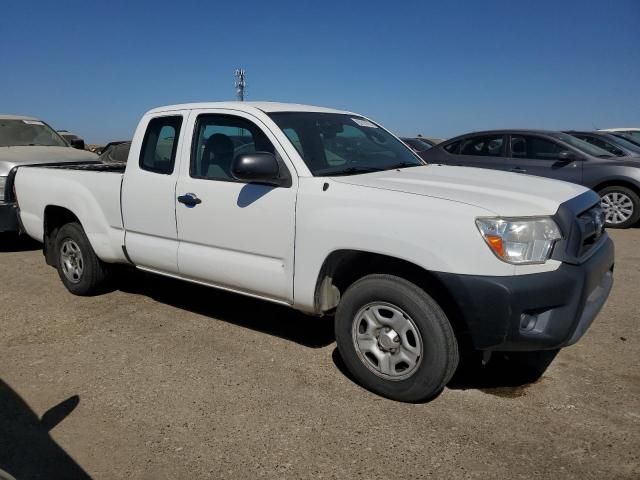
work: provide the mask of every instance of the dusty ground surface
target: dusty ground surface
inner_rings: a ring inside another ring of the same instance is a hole
[[[616,285],[608,304],[582,342],[561,352],[542,380],[529,386],[513,387],[505,377],[483,378],[447,389],[431,403],[416,405],[397,403],[373,395],[352,382],[341,370],[329,321],[309,318],[279,307],[233,295],[133,272],[120,282],[120,290],[95,298],[76,298],[66,292],[53,269],[46,267],[37,245],[4,241],[0,248],[0,467],[18,478],[174,479],[179,478],[453,478],[640,478],[640,229],[612,233],[617,245]]]

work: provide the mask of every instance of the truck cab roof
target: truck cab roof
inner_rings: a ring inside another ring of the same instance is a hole
[[[347,111],[322,107],[291,103],[287,103],[260,101],[247,101],[243,102],[237,101],[229,101],[227,102],[201,102],[171,105],[159,107],[148,111],[147,114],[155,114],[169,111],[182,110],[210,109],[217,108],[230,109],[248,112],[256,110],[267,113],[278,112],[314,112],[335,113],[350,114],[355,115],[354,113]]]

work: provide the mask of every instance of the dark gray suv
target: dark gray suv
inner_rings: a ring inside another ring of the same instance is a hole
[[[598,192],[601,197],[608,228],[628,228],[637,222],[640,217],[640,160],[636,157],[619,157],[586,142],[562,132],[534,130],[496,130],[471,133],[453,138],[424,152],[422,157],[428,162],[433,163],[494,169],[553,178],[584,185]]]

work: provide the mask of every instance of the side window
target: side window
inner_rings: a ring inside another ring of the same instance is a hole
[[[455,154],[459,153],[459,149],[461,142],[462,141],[458,141],[445,145],[444,150],[451,154]]]
[[[262,130],[251,122],[243,118],[225,115],[202,115],[197,118],[190,167],[190,175],[195,178],[218,180],[234,181],[231,172],[231,165],[233,160],[237,155],[257,152],[264,152],[275,153],[275,149]]]
[[[511,138],[511,149],[512,157],[517,158],[521,158],[547,160],[558,160],[558,154],[564,150],[560,145],[552,141],[538,137],[521,135],[513,135]]]
[[[142,145],[139,165],[141,169],[156,173],[169,175],[173,173],[175,161],[177,146],[182,120],[181,116],[156,117],[149,122]]]
[[[494,135],[490,136],[485,136],[468,138],[462,141],[460,150],[460,154],[464,155],[485,156],[499,157],[502,156],[504,140],[503,135]]]

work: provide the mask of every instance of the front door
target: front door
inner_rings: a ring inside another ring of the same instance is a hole
[[[568,149],[562,145],[549,139],[533,135],[514,135],[510,135],[510,155],[508,169],[514,172],[552,178],[578,184],[582,183],[582,160],[565,161],[559,158],[560,153]]]
[[[185,156],[175,196],[188,203],[176,202],[176,215],[179,241],[178,258],[180,274],[185,278],[280,301],[293,302],[293,277],[295,210],[297,179],[293,175],[291,187],[280,187],[240,182],[231,176],[231,164],[236,155],[258,151],[274,153],[281,163],[281,170],[289,170],[281,150],[273,146],[278,144],[272,134],[257,118],[236,112],[226,113],[218,111],[196,111],[190,116],[188,132],[193,144],[190,152],[182,151]]]

